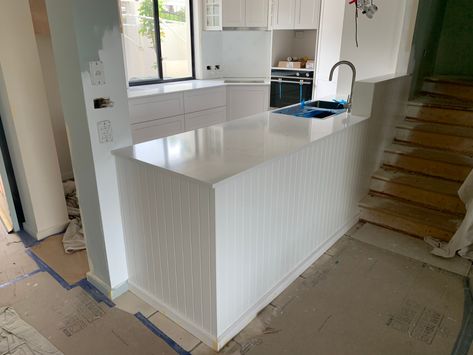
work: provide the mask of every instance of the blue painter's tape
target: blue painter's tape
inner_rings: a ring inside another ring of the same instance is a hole
[[[140,321],[151,331],[156,335],[162,339],[174,350],[179,354],[182,355],[191,355],[189,354],[191,353],[186,351],[182,348],[174,341],[164,333],[158,328],[148,319],[140,312],[139,312],[135,314],[135,317]]]
[[[86,279],[81,279],[75,286],[79,286],[92,297],[95,301],[104,303],[110,307],[114,307],[115,305],[114,303],[99,290]]]
[[[23,230],[21,230],[15,233],[19,236],[25,247],[25,248],[29,248],[37,244],[39,244],[39,241],[33,237],[25,231]]]
[[[40,258],[29,249],[27,249],[26,252],[37,264],[41,271],[44,271],[51,275],[64,289],[69,290],[78,286],[79,286],[86,292],[95,300],[98,302],[102,302],[106,304],[110,307],[114,307],[116,305],[102,293],[98,289],[85,279],[83,279],[74,284],[70,284],[66,281],[58,274],[51,268]]]
[[[44,270],[38,269],[29,273],[21,275],[17,277],[12,280],[6,282],[2,284],[0,284],[0,288],[4,288],[13,285],[22,280],[32,276],[41,272]]]
[[[29,249],[27,249],[26,252],[37,264],[41,270],[46,272],[50,274],[61,286],[67,290],[69,290],[75,286],[68,283],[58,274],[52,269],[41,259],[36,255]]]

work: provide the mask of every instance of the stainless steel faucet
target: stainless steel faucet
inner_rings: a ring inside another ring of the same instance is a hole
[[[352,107],[352,101],[354,85],[356,78],[356,69],[353,63],[349,61],[344,60],[337,62],[331,69],[329,79],[332,82],[334,70],[339,66],[343,64],[344,64],[348,66],[352,69],[352,76],[351,91],[348,97],[347,109],[348,113],[351,113]]]

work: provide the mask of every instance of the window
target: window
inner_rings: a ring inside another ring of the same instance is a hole
[[[192,0],[120,0],[123,29],[125,58],[128,80],[131,86],[136,85],[190,79],[194,78],[192,11]]]

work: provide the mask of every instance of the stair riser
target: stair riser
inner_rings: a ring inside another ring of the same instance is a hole
[[[426,132],[401,128],[397,128],[395,138],[397,141],[410,143],[425,147],[448,150],[465,154],[473,154],[473,139],[455,136]]]
[[[469,127],[473,127],[473,112],[468,111],[454,110],[421,106],[409,105],[407,109],[407,117],[415,118],[420,121],[439,123],[463,126]]]
[[[441,211],[464,215],[465,211],[464,206],[459,197],[435,192],[418,189],[414,187],[395,183],[395,182],[386,181],[373,178],[370,187],[371,191],[378,193],[395,197],[406,201],[415,203],[423,206]]]
[[[414,222],[404,218],[385,213],[382,211],[367,209],[362,207],[361,210],[360,219],[374,224],[389,228],[421,238],[424,238],[428,236],[436,238],[448,242],[454,234],[452,232],[433,227],[423,223]]]
[[[465,180],[472,167],[450,164],[436,161],[432,161],[396,153],[386,152],[384,154],[384,164],[388,166],[398,168],[409,171],[433,176],[461,182]]]
[[[422,91],[431,93],[435,94],[439,94],[446,95],[469,100],[473,100],[473,87],[464,85],[460,85],[452,83],[442,83],[425,81],[422,88]]]

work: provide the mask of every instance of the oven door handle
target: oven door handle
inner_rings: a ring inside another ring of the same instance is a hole
[[[272,79],[271,82],[280,83],[294,84],[298,85],[302,84],[303,85],[312,85],[312,82],[307,82],[302,80],[298,81],[279,80],[278,80]]]

